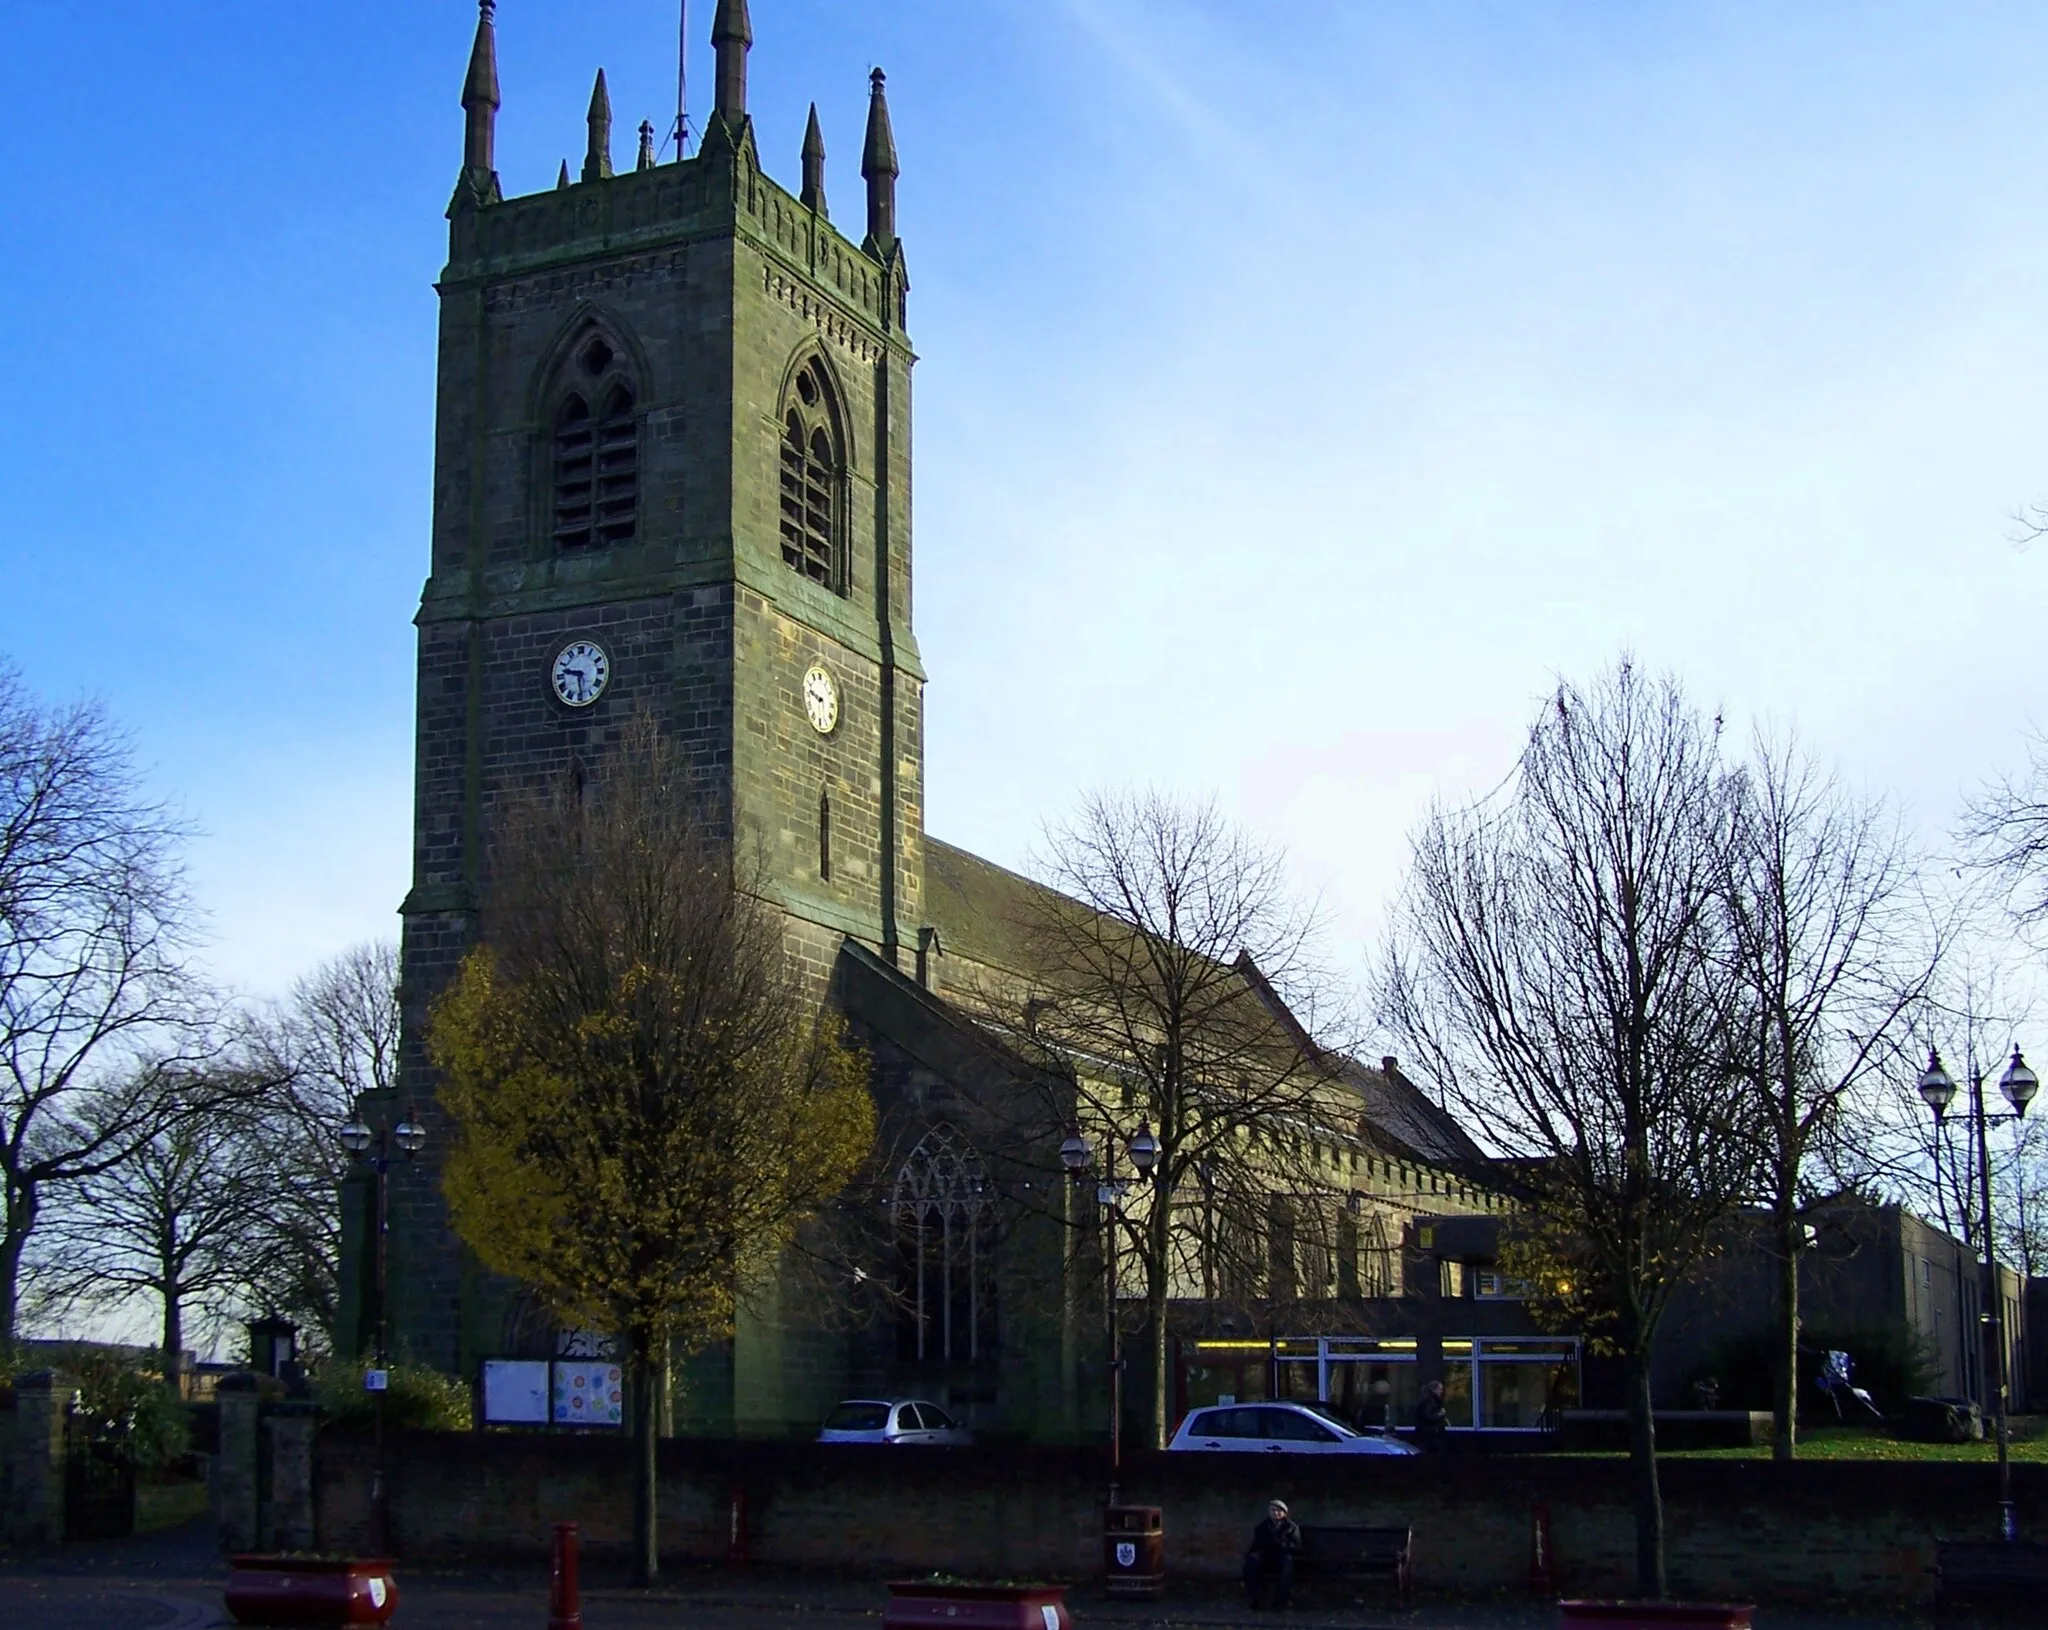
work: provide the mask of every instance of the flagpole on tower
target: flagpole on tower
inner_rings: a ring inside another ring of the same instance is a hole
[[[687,108],[688,7],[687,0],[681,0],[680,8],[678,58],[678,97],[676,118],[669,137],[676,147],[678,162],[688,156],[689,130]]]

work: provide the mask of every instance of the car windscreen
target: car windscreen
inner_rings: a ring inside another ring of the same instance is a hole
[[[1356,1426],[1335,1409],[1326,1404],[1306,1401],[1300,1403],[1299,1407],[1309,1410],[1338,1428],[1342,1436],[1349,1437],[1363,1435]]]
[[[825,1423],[825,1430],[842,1431],[879,1431],[886,1427],[890,1406],[881,1403],[847,1402],[836,1407]]]
[[[1278,1408],[1258,1410],[1263,1437],[1270,1440],[1325,1443],[1338,1441],[1337,1433],[1332,1427],[1304,1413]]]

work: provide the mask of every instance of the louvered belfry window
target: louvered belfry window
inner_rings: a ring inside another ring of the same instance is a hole
[[[840,547],[843,462],[835,399],[822,365],[814,360],[797,373],[785,417],[780,449],[781,493],[781,553],[785,565],[814,581],[843,593],[842,551]]]
[[[601,335],[593,335],[578,352],[575,366],[591,389],[569,391],[556,410],[553,440],[553,536],[557,549],[575,551],[632,541],[637,526],[638,426],[634,388],[624,380],[606,377],[616,372],[617,352]],[[592,401],[602,403],[601,413],[593,414]]]

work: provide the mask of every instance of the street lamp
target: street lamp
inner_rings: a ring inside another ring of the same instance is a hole
[[[1999,1271],[1994,1248],[1987,1127],[1994,1122],[2015,1122],[2023,1118],[2039,1087],[2039,1079],[2016,1047],[1999,1083],[2012,1111],[2010,1115],[1992,1115],[1985,1112],[1983,1072],[1972,1068],[1970,1112],[1975,1134],[1981,1208],[1980,1220],[1985,1276],[1981,1321],[1985,1328],[1987,1387],[1995,1409],[2001,1538],[2009,1544],[2018,1538],[2011,1484],[2006,1361]],[[1917,1080],[1917,1090],[1936,1118],[1936,1157],[1938,1162],[1941,1128],[1958,1088],[1942,1065],[1937,1051],[1930,1047],[1929,1062]]]
[[[372,1257],[375,1306],[373,1366],[365,1372],[364,1385],[373,1397],[374,1461],[371,1493],[375,1547],[379,1554],[389,1553],[390,1533],[385,1457],[385,1393],[388,1385],[387,1300],[388,1177],[393,1143],[408,1161],[418,1154],[428,1137],[412,1110],[393,1128],[387,1115],[374,1130],[358,1112],[336,1133],[339,1141],[352,1159],[365,1162],[375,1175],[375,1225]]]
[[[1119,1235],[1126,1222],[1122,1207],[1133,1180],[1116,1176],[1107,1171],[1097,1186],[1096,1199],[1108,1218],[1107,1281],[1107,1317],[1109,1338],[1111,1475],[1108,1504],[1120,1504],[1122,1384],[1123,1364],[1117,1299],[1119,1287],[1118,1254]],[[1070,1180],[1078,1185],[1085,1177],[1094,1152],[1077,1123],[1070,1123],[1058,1154]],[[1124,1147],[1140,1182],[1149,1180],[1158,1162],[1161,1146],[1146,1122],[1142,1124]]]

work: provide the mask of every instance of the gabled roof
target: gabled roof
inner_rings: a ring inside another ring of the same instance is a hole
[[[1045,886],[928,835],[925,840],[925,899],[927,916],[938,931],[943,952],[1029,977],[1024,943],[1033,912],[1059,896]],[[1441,1166],[1477,1168],[1490,1164],[1483,1151],[1446,1111],[1434,1103],[1387,1058],[1375,1069],[1347,1056],[1323,1052],[1254,964],[1242,957],[1237,964],[1249,991],[1268,1006],[1300,1048],[1360,1098],[1364,1133],[1394,1154]]]
[[[1042,885],[929,835],[925,839],[925,907],[930,923],[938,929],[943,952],[1020,974],[1029,972],[1023,942],[1035,906],[1056,896]]]
[[[1476,1167],[1491,1164],[1484,1152],[1449,1113],[1436,1104],[1402,1074],[1393,1060],[1385,1058],[1377,1069],[1346,1058],[1339,1074],[1364,1100],[1364,1117],[1374,1132],[1395,1142],[1399,1150],[1433,1164]]]

